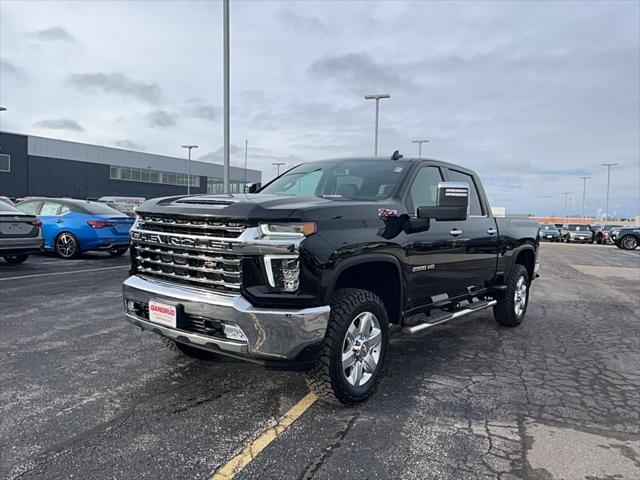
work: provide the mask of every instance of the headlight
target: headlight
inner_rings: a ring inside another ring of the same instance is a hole
[[[317,223],[311,222],[298,223],[292,222],[290,223],[268,223],[260,224],[259,228],[262,235],[265,236],[290,237],[299,238],[311,235],[317,231]]]
[[[264,258],[266,273],[270,286],[285,292],[295,292],[299,287],[299,275],[300,271],[299,264],[299,256],[265,255]]]

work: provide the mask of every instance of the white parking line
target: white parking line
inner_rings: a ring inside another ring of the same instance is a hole
[[[77,270],[64,272],[60,272],[46,273],[40,274],[26,275],[14,277],[0,278],[0,281],[16,280],[26,278],[30,278],[47,276],[71,274],[92,272],[99,271],[111,270],[123,268],[129,268],[129,265],[123,265],[119,266],[116,266],[100,268],[90,269]]]

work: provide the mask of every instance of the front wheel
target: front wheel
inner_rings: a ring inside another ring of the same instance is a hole
[[[523,265],[515,264],[508,279],[507,288],[500,296],[496,298],[497,303],[494,307],[494,317],[499,324],[505,326],[514,327],[520,325],[524,319],[528,305],[529,291],[530,284],[528,271]]]
[[[633,250],[637,248],[638,244],[638,240],[635,236],[631,235],[627,235],[623,237],[622,237],[619,242],[622,248],[626,250]]]
[[[64,232],[57,237],[55,243],[55,250],[57,254],[61,257],[65,259],[69,259],[76,258],[80,255],[80,250],[79,243],[77,239],[72,233]]]
[[[24,262],[28,259],[29,255],[27,254],[18,254],[14,255],[8,255],[4,256],[5,261],[9,264],[19,264]]]
[[[309,388],[320,400],[330,403],[351,406],[365,401],[376,389],[384,372],[389,342],[388,330],[389,322],[386,309],[381,299],[371,291],[349,288],[337,290],[331,302],[331,314],[320,352],[313,367],[304,375]]]

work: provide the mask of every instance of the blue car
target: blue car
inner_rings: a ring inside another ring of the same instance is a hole
[[[37,216],[42,223],[42,230],[44,238],[44,250],[54,251],[62,258],[77,258],[83,251],[107,251],[113,256],[120,256],[128,250],[129,235],[134,219],[102,203],[90,201],[67,199],[39,198],[30,198],[16,205],[19,209],[26,213]]]

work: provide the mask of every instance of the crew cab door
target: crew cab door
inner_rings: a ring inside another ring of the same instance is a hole
[[[460,288],[460,276],[464,270],[463,247],[463,237],[458,232],[464,222],[453,222],[429,220],[429,227],[421,232],[419,228],[406,234],[405,252],[406,258],[405,266],[407,282],[407,305],[409,309],[437,302],[457,295]],[[438,183],[443,181],[443,175],[440,167],[423,163],[416,173],[406,195],[406,204],[411,223],[418,228],[421,220],[417,218],[417,208],[423,206],[436,206]]]
[[[473,175],[449,167],[446,173],[449,181],[458,182],[463,182],[469,185],[469,216],[462,227],[464,243],[463,251],[465,267],[461,272],[460,280],[468,291],[481,290],[487,287],[494,277],[497,269],[498,249],[498,231],[495,219],[491,215],[488,205],[483,201],[485,197],[478,180]]]

